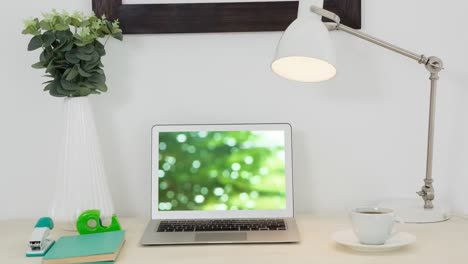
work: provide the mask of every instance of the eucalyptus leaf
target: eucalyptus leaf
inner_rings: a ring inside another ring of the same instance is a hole
[[[42,53],[41,51],[40,58],[39,56],[40,62],[44,65],[48,65],[50,60],[53,58],[53,54],[46,49],[44,49]]]
[[[51,73],[53,74],[54,72],[54,62],[55,58],[52,58],[47,66],[46,72]]]
[[[66,93],[62,93],[62,91],[61,87],[59,92],[59,86],[57,81],[53,83],[55,85],[50,86],[49,93],[51,95],[57,97],[66,97],[67,95]]]
[[[86,20],[84,20],[83,22],[82,20],[81,26],[84,27],[89,26],[90,25],[90,21]]]
[[[60,31],[64,31],[69,29],[69,25],[65,24],[56,24],[54,27],[55,30]]]
[[[52,89],[55,89],[55,81],[54,81],[50,83],[45,86],[43,90],[46,91],[48,91]]]
[[[73,34],[69,31],[57,31],[56,34],[56,38],[60,40],[61,42],[70,41],[73,39]]]
[[[31,67],[37,69],[47,68],[41,63],[43,62],[38,62],[33,64],[32,63]]]
[[[56,39],[55,34],[53,31],[46,31],[42,36],[43,46],[46,47],[50,46],[55,40]]]
[[[101,55],[101,57],[106,55],[106,52],[104,48],[96,48],[96,52],[97,52],[100,57]]]
[[[92,83],[96,84],[100,84],[105,83],[106,80],[105,75],[97,74],[96,74],[92,76],[87,79]]]
[[[120,32],[112,34],[112,37],[121,41],[123,40],[123,34]]]
[[[92,54],[95,49],[96,48],[92,45],[85,45],[87,46],[77,47],[78,52],[86,54]]]
[[[76,64],[73,68],[71,68],[67,75],[65,77],[66,80],[68,81],[72,80],[78,76],[79,74],[78,69]]]
[[[92,56],[90,55],[78,52],[77,51],[76,56],[77,58],[81,60],[88,61],[92,59]]]
[[[34,36],[30,41],[28,45],[28,51],[31,51],[39,48],[42,47],[43,44],[42,37],[39,35],[35,36]]]
[[[90,88],[86,87],[80,87],[79,92],[80,96],[89,96],[87,95],[91,94],[92,90]]]
[[[99,74],[104,75],[104,71],[102,69],[98,68],[98,69],[93,70],[93,72]]]
[[[73,17],[71,17],[70,22],[70,24],[76,27],[82,26],[81,25],[81,24],[80,20],[77,19]]]
[[[79,85],[77,83],[70,81],[64,80],[66,79],[62,79],[61,78],[60,83],[63,88],[64,89],[68,91],[75,91],[79,89]]]
[[[99,67],[100,62],[99,61],[97,62],[93,62],[95,63],[83,61],[82,64],[83,69],[89,72],[90,72],[96,69],[99,69],[100,65]]]
[[[43,20],[39,22],[40,27],[44,30],[52,30],[53,28],[50,22]]]
[[[69,62],[73,64],[75,64],[79,63],[80,60],[76,57],[76,52],[74,52],[72,51],[74,50],[70,51],[66,53],[65,54],[65,59]]]
[[[62,86],[61,82],[56,82],[56,86],[57,92],[63,96],[69,96],[73,93],[69,91],[64,89]]]
[[[74,44],[73,42],[65,42],[65,46],[64,44],[60,49],[62,52],[66,52],[71,50],[73,48]]]
[[[77,66],[76,64],[78,72],[80,76],[85,77],[90,77],[93,75],[87,72],[82,69],[81,68],[78,64]]]
[[[31,27],[28,27],[26,28],[22,31],[22,34],[25,34],[38,35],[34,33],[38,33],[38,30],[36,30]]]
[[[96,88],[101,91],[103,92],[107,92],[108,88],[106,84],[104,83],[100,83],[102,84],[97,85]]]

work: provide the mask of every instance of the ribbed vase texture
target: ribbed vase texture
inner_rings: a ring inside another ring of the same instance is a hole
[[[55,193],[51,208],[51,215],[55,221],[63,222],[65,225],[64,229],[75,229],[75,224],[78,216],[84,211],[90,209],[101,209],[101,217],[109,217],[114,213],[114,209],[110,192],[108,186],[99,145],[95,122],[90,102],[88,97],[76,97],[74,98],[65,98],[64,103],[64,129],[61,148],[59,152],[58,167],[58,172]]]

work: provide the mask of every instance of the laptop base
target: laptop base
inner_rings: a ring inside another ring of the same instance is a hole
[[[187,232],[156,232],[157,229],[161,220],[151,220],[148,224],[140,241],[140,245],[163,245],[186,244],[227,244],[250,243],[290,243],[299,242],[299,233],[294,218],[284,218],[287,228],[286,230],[269,230],[247,231],[209,231],[199,232],[195,231]]]

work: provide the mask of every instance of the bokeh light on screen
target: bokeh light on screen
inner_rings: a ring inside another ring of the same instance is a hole
[[[159,202],[158,207],[160,211],[179,210],[280,210],[286,208],[286,189],[284,131],[192,131],[190,132],[159,132],[159,168],[158,172],[159,184]]]

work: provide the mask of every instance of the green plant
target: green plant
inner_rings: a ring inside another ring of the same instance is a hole
[[[33,35],[28,45],[28,51],[43,49],[38,62],[31,66],[37,69],[45,69],[46,76],[53,79],[42,83],[45,84],[44,91],[49,91],[50,95],[58,97],[73,97],[86,96],[90,94],[99,94],[107,91],[106,80],[101,57],[105,55],[104,45],[97,39],[107,37],[122,40],[122,32],[117,21],[111,22],[104,17],[99,18],[94,15],[86,16],[79,12],[71,14],[64,11],[60,13],[54,10],[49,13],[44,13],[42,19],[37,18],[26,20],[24,29],[22,33]]]

